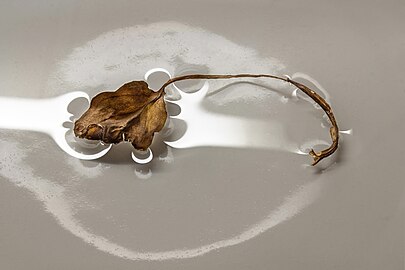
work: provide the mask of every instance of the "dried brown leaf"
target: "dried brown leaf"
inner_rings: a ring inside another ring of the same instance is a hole
[[[125,84],[114,92],[103,92],[94,97],[91,102],[89,109],[75,122],[74,132],[77,137],[93,140],[99,140],[108,143],[112,143],[116,144],[125,141],[131,142],[136,149],[142,150],[146,150],[152,142],[154,134],[162,129],[166,121],[167,115],[164,99],[163,91],[155,92],[148,88],[147,82],[142,81],[135,81]]]

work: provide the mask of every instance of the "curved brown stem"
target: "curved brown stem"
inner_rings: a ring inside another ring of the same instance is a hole
[[[177,77],[170,79],[159,89],[160,95],[163,95],[166,87],[171,84],[179,81],[193,79],[221,79],[244,78],[258,78],[262,77],[275,79],[290,83],[298,88],[307,95],[319,105],[324,110],[328,117],[331,123],[330,134],[332,140],[332,144],[327,148],[317,153],[312,148],[309,153],[313,158],[313,166],[320,162],[323,159],[331,155],[336,151],[338,147],[339,137],[339,131],[337,123],[331,107],[321,96],[311,89],[304,85],[288,78],[281,77],[273,75],[265,74],[247,74],[225,75],[191,74],[193,75],[186,75]]]

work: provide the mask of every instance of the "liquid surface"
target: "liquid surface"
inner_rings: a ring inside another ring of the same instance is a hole
[[[293,218],[318,200],[326,182],[307,165],[311,159],[305,155],[312,146],[328,144],[328,123],[320,110],[289,85],[270,80],[246,80],[242,81],[199,81],[170,87],[167,102],[172,104],[170,121],[151,147],[152,154],[134,153],[129,145],[120,145],[112,148],[110,152],[97,161],[81,161],[61,151],[41,135],[29,132],[2,131],[0,143],[2,148],[0,174],[14,184],[30,190],[64,229],[97,249],[121,258],[151,261],[192,258],[245,242]],[[47,91],[48,96],[61,96],[72,91],[83,91],[91,96],[100,91],[113,90],[127,81],[145,78],[156,90],[166,74],[173,76],[196,72],[219,73],[240,73],[244,71],[273,74],[288,73],[284,65],[275,59],[260,56],[255,50],[238,45],[218,35],[205,30],[177,23],[169,22],[119,29],[104,34],[75,49],[50,76]],[[291,76],[313,86],[330,102],[330,96],[317,81],[302,72]],[[321,168],[328,169],[338,165],[338,159],[332,158]],[[36,142],[28,150],[22,145],[27,139]],[[34,109],[42,108],[45,115],[49,109],[30,102]],[[48,130],[36,130],[32,126],[20,128],[54,134]],[[201,39],[214,45],[215,49],[201,45]],[[7,104],[17,104],[16,100],[2,100]],[[239,62],[247,63],[241,71]],[[207,61],[206,55],[211,55],[211,61]]]
[[[65,153],[47,133],[0,128],[0,269],[160,269],[165,270],[238,269],[352,269],[361,270],[404,269],[405,167],[403,163],[405,150],[401,142],[405,130],[403,72],[405,65],[404,39],[405,7],[401,1],[354,1],[347,5],[333,1],[227,1],[125,1],[61,1],[39,0],[35,1],[3,0],[0,5],[0,98],[47,100],[74,92],[83,92],[91,97],[100,91],[115,90],[125,82],[144,79],[145,73],[154,68],[164,68],[173,76],[194,73],[272,73],[291,76],[301,71],[313,79],[301,77],[297,80],[320,91],[320,85],[326,89],[340,128],[350,134],[341,134],[342,140],[336,155],[315,167],[309,167],[310,157],[286,149],[247,145],[240,135],[228,143],[234,146],[207,146],[208,142],[196,136],[200,146],[189,148],[169,148],[163,141],[184,143],[187,127],[181,114],[178,119],[171,120],[152,146],[153,160],[147,164],[136,164],[130,156],[143,160],[148,153],[134,153],[129,145],[116,145],[101,160],[81,161]],[[328,124],[321,111],[305,100],[299,91],[269,80],[210,82],[206,97],[199,101],[198,115],[213,115],[246,123],[260,123],[252,128],[279,132],[292,147],[304,153],[315,143],[319,149],[329,142]],[[197,94],[206,81],[187,81],[175,85],[187,94]],[[172,117],[181,113],[182,100],[171,87],[169,110]],[[11,121],[17,107],[5,102],[1,108],[0,122]],[[57,111],[73,113],[75,108],[85,108],[87,101],[82,98]],[[147,80],[155,89],[167,75],[154,72]],[[90,150],[98,146],[76,140],[68,134],[65,138],[70,145],[77,143]],[[62,127],[69,128],[70,117],[63,117]],[[263,136],[252,141],[267,145]],[[26,119],[34,120],[31,112],[23,114]],[[268,135],[269,145],[276,139]],[[216,126],[204,123],[209,130]],[[34,121],[25,121],[31,128]],[[271,125],[261,126],[262,121]]]

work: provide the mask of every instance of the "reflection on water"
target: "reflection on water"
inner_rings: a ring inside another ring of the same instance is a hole
[[[175,116],[171,116],[171,119],[179,119],[185,122],[186,126],[185,132],[178,140],[174,141],[166,140],[165,143],[170,146],[176,148],[186,148],[210,146],[215,147],[247,148],[274,149],[295,153],[299,150],[297,144],[289,140],[282,123],[275,119],[260,120],[248,119],[242,117],[234,116],[208,111],[202,104],[205,98],[209,88],[209,83],[205,82],[201,89],[193,93],[187,93],[181,90],[176,85],[172,85],[180,96],[180,100],[168,101],[179,106],[182,112]],[[170,77],[170,73],[166,70],[160,68],[148,71],[146,78],[151,74],[164,72]]]
[[[55,141],[60,148],[68,154],[76,158],[86,160],[91,160],[99,158],[103,156],[110,150],[111,146],[96,144],[87,144],[82,140],[78,140],[72,139],[71,133],[69,134],[70,129],[64,126],[65,122],[70,122],[73,115],[68,110],[69,104],[75,100],[81,98],[90,99],[86,93],[77,91],[62,95],[57,97],[44,99],[30,99],[10,97],[0,97],[0,113],[3,117],[0,118],[0,128],[7,129],[14,129],[23,130],[46,133]]]
[[[289,140],[282,123],[275,119],[257,120],[223,114],[209,111],[202,105],[209,88],[209,83],[205,82],[201,89],[193,93],[186,93],[173,84],[174,89],[180,96],[180,100],[166,100],[180,107],[180,113],[169,118],[174,119],[179,119],[185,122],[186,126],[184,134],[176,141],[165,140],[166,145],[176,148],[187,148],[208,146],[215,147],[248,148],[271,149],[283,150],[292,153],[305,154],[304,149],[311,148],[311,142],[307,143],[303,147],[299,147],[296,143]],[[28,99],[5,97],[0,97],[0,113],[7,116],[0,119],[0,128],[26,130],[46,133],[51,136],[61,149],[73,157],[86,160],[96,159],[105,155],[110,150],[111,145],[96,144],[82,139],[75,138],[70,129],[62,125],[74,116],[68,110],[69,104],[76,99],[81,98],[90,99],[85,92],[72,92],[55,98],[41,99]],[[133,152],[132,157],[136,163],[145,164],[151,161],[153,157],[152,149],[148,149],[147,153]],[[151,76],[164,77],[161,74],[171,77],[169,72],[161,67],[147,71],[144,79],[149,82]],[[293,75],[294,79],[298,77],[312,79],[306,75],[301,73]],[[316,81],[312,80],[320,88],[327,99],[329,95]],[[297,97],[295,90],[292,97]],[[163,84],[165,80],[161,80],[159,84]]]

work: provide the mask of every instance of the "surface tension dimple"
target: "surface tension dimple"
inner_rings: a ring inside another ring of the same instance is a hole
[[[137,163],[140,164],[146,164],[150,162],[153,158],[153,153],[151,149],[149,148],[145,151],[139,151],[133,150],[131,154],[132,159]]]

